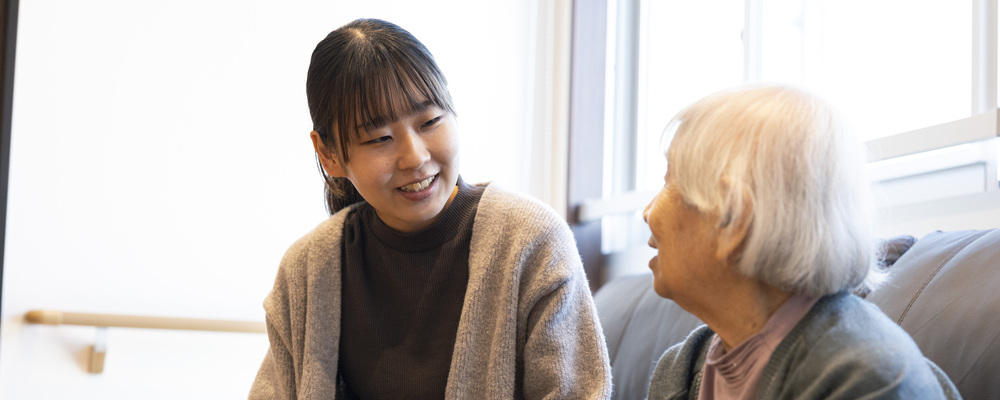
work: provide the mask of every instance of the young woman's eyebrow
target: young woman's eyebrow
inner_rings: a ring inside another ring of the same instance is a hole
[[[402,116],[395,116],[391,117],[381,116],[374,117],[361,123],[357,127],[358,131],[365,131],[374,128],[381,127],[390,123],[395,122],[404,117],[408,117],[425,111],[431,107],[436,105],[435,101],[428,100],[418,104],[414,107],[409,109],[406,115]]]

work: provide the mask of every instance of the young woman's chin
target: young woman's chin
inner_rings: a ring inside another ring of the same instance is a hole
[[[390,210],[385,210],[387,215],[379,212],[380,216],[386,224],[395,229],[404,232],[413,232],[424,229],[429,226],[444,212],[448,197],[431,194],[418,201],[411,201],[408,196],[401,206]]]

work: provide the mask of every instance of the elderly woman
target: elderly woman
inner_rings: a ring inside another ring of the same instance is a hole
[[[682,110],[669,125],[674,134],[667,153],[668,167],[663,188],[643,213],[652,233],[649,244],[659,252],[650,262],[656,294],[671,299],[706,323],[664,354],[655,369],[649,392],[649,399],[896,398],[958,398],[956,389],[936,365],[925,358],[910,337],[875,307],[851,293],[871,287],[879,277],[864,172],[864,149],[828,105],[804,92],[784,86],[754,84],[713,94]]]

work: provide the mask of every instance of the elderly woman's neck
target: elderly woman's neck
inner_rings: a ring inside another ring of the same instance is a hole
[[[745,341],[760,331],[771,317],[793,294],[755,280],[740,280],[739,282],[723,290],[713,291],[715,297],[705,304],[709,306],[696,313],[720,338],[727,352]]]

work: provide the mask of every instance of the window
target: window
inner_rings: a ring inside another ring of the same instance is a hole
[[[742,83],[744,74],[743,62],[744,54],[741,33],[744,23],[744,0],[716,0],[703,2],[668,2],[648,1],[639,23],[646,28],[640,38],[639,111],[639,147],[642,151],[636,158],[636,168],[641,179],[635,187],[641,190],[658,190],[662,186],[665,163],[663,152],[667,144],[661,142],[662,133],[669,119],[684,106],[710,93]]]
[[[803,86],[827,98],[855,124],[864,139],[874,139],[972,116],[971,92],[972,50],[972,2],[948,0],[839,0],[834,2],[815,0],[764,0],[761,12],[760,80],[784,82]]]
[[[709,93],[747,81],[783,82],[801,86],[827,99],[849,119],[873,151],[872,173],[886,209],[976,194],[994,196],[997,191],[997,0],[918,0],[717,0],[700,2],[619,0],[609,3],[609,41],[618,49],[634,45],[636,52],[609,51],[614,98],[607,101],[617,105],[609,114],[606,166],[604,200],[588,203],[591,218],[602,218],[605,227],[603,251],[612,253],[644,245],[648,232],[638,212],[661,185],[665,166],[661,137],[667,121],[685,105]],[[632,92],[622,88],[630,73],[637,77]],[[633,98],[635,107],[623,107]]]

